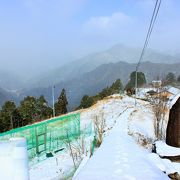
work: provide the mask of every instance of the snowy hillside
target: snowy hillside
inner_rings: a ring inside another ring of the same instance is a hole
[[[81,116],[81,130],[91,125],[93,129],[93,122],[97,116],[102,117],[105,121],[105,131],[103,141],[100,147],[96,149],[94,155],[89,159],[89,154],[90,144],[93,140],[93,136],[90,136],[85,139],[86,152],[80,165],[73,178],[77,180],[86,179],[133,179],[168,179],[167,174],[171,173],[180,172],[180,163],[173,163],[168,160],[161,160],[157,154],[151,153],[151,143],[155,140],[154,125],[154,117],[153,112],[149,103],[144,101],[138,100],[137,106],[135,106],[135,99],[127,96],[114,95],[99,102],[90,108],[82,110],[80,110]],[[73,162],[68,151],[64,150],[55,156],[37,164],[32,166],[30,170],[30,180],[61,179],[66,177],[70,177],[74,174],[73,167]],[[165,174],[161,171],[168,172]]]

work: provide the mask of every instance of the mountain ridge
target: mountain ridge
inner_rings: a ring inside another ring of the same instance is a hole
[[[136,64],[132,64],[119,61],[121,62],[105,64],[101,65],[95,69],[82,75],[78,77],[75,77],[67,81],[62,81],[56,84],[55,85],[55,94],[56,100],[59,95],[62,88],[65,88],[66,90],[69,103],[69,109],[71,110],[78,106],[82,97],[86,94],[89,95],[94,95],[101,91],[104,88],[111,85],[116,79],[120,78],[122,82],[125,86],[127,82],[128,82],[130,73],[135,70]],[[179,75],[180,63],[172,64],[166,64],[146,62],[142,62],[142,63],[139,70],[145,73],[148,82],[150,82],[158,77],[163,78],[169,72],[173,72],[176,76]],[[52,97],[51,93],[52,89],[52,85],[48,87],[44,88],[36,88],[29,90],[25,90],[20,94],[23,96],[27,95],[40,96],[41,94],[45,95],[45,96],[49,102],[52,102]]]
[[[72,76],[77,77],[82,75],[93,70],[99,66],[103,64],[114,63],[121,61],[127,62],[130,63],[134,63],[138,62],[140,56],[141,50],[142,49],[135,48],[131,48],[121,45],[118,44],[109,49],[105,51],[93,53],[79,59],[71,62],[55,70],[49,72],[44,76],[43,74],[40,78],[36,78],[29,81],[32,82],[30,87],[47,87],[54,84],[58,83],[62,81],[66,81],[70,80]],[[143,62],[149,61],[155,63],[164,63],[171,64],[178,63],[180,62],[180,58],[175,57],[170,55],[165,55],[156,51],[152,50],[147,50],[147,51],[144,57]]]

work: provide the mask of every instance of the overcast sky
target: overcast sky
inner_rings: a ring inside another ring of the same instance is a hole
[[[70,61],[95,51],[104,50],[118,43],[121,43],[130,46],[142,47],[150,20],[155,2],[155,0],[0,0],[0,69],[15,71],[24,76],[30,76],[44,70],[52,69]],[[151,48],[172,53],[180,53],[180,0],[162,0],[162,4],[155,27],[152,34],[149,46]]]

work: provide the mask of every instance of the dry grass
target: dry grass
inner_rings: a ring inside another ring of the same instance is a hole
[[[152,144],[153,140],[150,138],[145,137],[141,134],[136,132],[137,133],[130,133],[129,131],[128,135],[132,136],[135,140],[137,143],[138,144],[142,147],[146,149],[147,149],[151,150],[152,148]]]

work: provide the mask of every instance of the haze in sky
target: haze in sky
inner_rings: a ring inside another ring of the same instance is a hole
[[[5,0],[0,0],[0,69],[8,71],[12,71],[17,73],[24,77],[29,77],[56,67],[95,51],[105,50],[118,43],[121,43],[129,46],[142,47],[147,31],[154,6],[156,0]],[[172,53],[180,53],[180,40],[179,36],[180,32],[180,0],[162,0],[162,4],[150,41],[149,47],[155,49]]]

